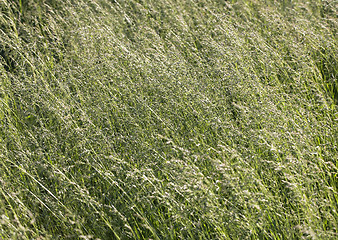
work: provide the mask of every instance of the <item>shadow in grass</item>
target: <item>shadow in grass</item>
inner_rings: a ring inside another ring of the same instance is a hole
[[[338,87],[337,76],[338,68],[337,61],[336,57],[334,53],[329,51],[329,50],[324,49],[317,54],[316,55],[316,59],[315,59],[317,67],[320,72],[321,78],[321,83],[325,91],[332,99],[337,106],[338,104]]]

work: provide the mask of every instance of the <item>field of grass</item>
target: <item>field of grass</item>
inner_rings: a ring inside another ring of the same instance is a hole
[[[337,0],[181,0],[0,0],[0,239],[231,239],[338,239],[338,49],[337,45],[338,5]]]

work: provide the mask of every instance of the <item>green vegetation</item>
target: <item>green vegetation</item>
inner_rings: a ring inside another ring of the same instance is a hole
[[[334,0],[236,0],[157,0],[0,0],[0,239],[273,239],[338,239],[338,108],[337,57],[338,2]]]

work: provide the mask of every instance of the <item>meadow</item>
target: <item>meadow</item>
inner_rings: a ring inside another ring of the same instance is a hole
[[[0,0],[0,239],[145,239],[149,240],[170,239],[277,239],[338,239],[338,64],[337,30],[338,26],[338,2],[334,0],[181,0]]]

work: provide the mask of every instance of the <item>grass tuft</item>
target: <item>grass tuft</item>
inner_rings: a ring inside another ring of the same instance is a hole
[[[191,0],[179,1],[121,0],[0,0],[0,239],[337,239],[338,235],[338,164],[338,140],[337,29],[337,0],[310,1],[238,0],[229,1]]]

